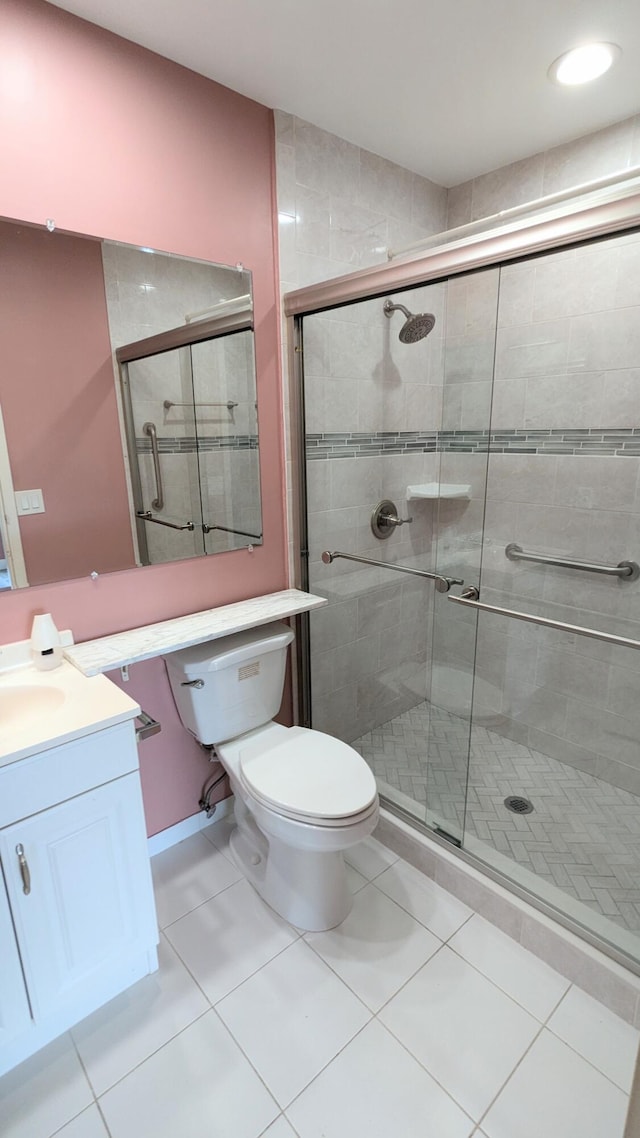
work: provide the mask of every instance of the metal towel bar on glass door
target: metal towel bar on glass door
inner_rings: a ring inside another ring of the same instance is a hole
[[[326,564],[331,564],[334,559],[344,559],[376,567],[423,577],[434,581],[436,590],[440,592],[447,592],[453,584],[464,585],[463,579],[451,578],[424,570],[407,567],[393,563],[375,560],[338,551],[323,551],[321,560]]]
[[[446,599],[464,607],[492,613],[514,619],[558,630],[633,649],[640,649],[640,641],[624,637],[531,614],[509,609],[479,601],[479,589],[475,586],[469,586],[463,590],[462,595],[451,595]]]
[[[525,561],[575,569],[612,576],[628,581],[635,581],[640,575],[640,567],[636,562],[628,560],[622,561],[615,566],[608,566],[595,563],[560,558],[548,555],[525,551],[515,543],[509,543],[505,549],[505,556],[512,561]]]

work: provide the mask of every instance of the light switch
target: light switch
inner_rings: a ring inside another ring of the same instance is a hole
[[[42,489],[33,489],[31,490],[21,490],[15,492],[16,507],[18,515],[22,516],[45,512]]]

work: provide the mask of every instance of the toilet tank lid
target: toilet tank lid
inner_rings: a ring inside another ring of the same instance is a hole
[[[197,671],[215,671],[234,666],[262,654],[285,648],[294,638],[293,630],[283,623],[277,622],[267,625],[253,628],[195,645],[163,656],[170,669],[190,675]]]

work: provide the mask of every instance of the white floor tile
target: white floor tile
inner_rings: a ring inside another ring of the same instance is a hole
[[[569,981],[502,931],[479,916],[475,915],[451,938],[450,947],[486,976],[540,1021],[545,1021],[571,985]]]
[[[151,863],[159,927],[164,928],[243,877],[235,866],[201,834],[197,833],[152,858]]]
[[[432,1135],[438,1138],[469,1138],[475,1126],[471,1121],[418,1063],[376,1022],[372,1022],[348,1045],[287,1110],[287,1114],[301,1138],[425,1138]]]
[[[375,839],[370,837],[352,847],[345,852],[345,860],[369,880],[373,879],[399,859],[397,855]]]
[[[571,988],[548,1023],[549,1029],[600,1070],[627,1093],[629,1093],[640,1039],[640,1033],[594,999],[576,987]]]
[[[184,1028],[209,1009],[209,1003],[171,946],[162,935],[159,947],[159,971],[143,979],[79,1024],[72,1034],[95,1094],[100,1095]]]
[[[624,1093],[545,1028],[481,1123],[488,1138],[571,1138],[622,1138],[628,1098]]]
[[[280,1105],[284,1108],[370,1019],[370,1012],[303,941],[298,940],[218,1004],[217,1011]]]
[[[401,908],[378,890],[374,884],[370,884],[355,894],[351,913],[340,926],[327,932],[306,934],[305,938],[312,947],[375,1013],[442,944],[439,940]]]
[[[477,971],[445,946],[406,985],[380,1014],[380,1018],[463,1108],[478,1122],[541,1028],[538,1022]]]
[[[295,1132],[284,1116],[281,1116],[265,1131],[261,1138],[296,1138]]]
[[[48,1138],[92,1103],[94,1098],[70,1036],[66,1033],[5,1075],[0,1080],[0,1133],[3,1138]]]
[[[346,861],[345,865],[347,881],[348,886],[352,894],[356,893],[368,883],[368,879],[359,872]]]
[[[214,1134],[244,1138],[257,1138],[279,1113],[279,1109],[215,1013],[210,1011],[148,1059],[102,1097],[100,1103],[112,1138],[210,1138]]]
[[[233,857],[230,852],[229,839],[236,825],[233,813],[218,821],[213,823],[209,826],[205,827],[201,832],[209,841],[233,863]]]
[[[96,1105],[92,1105],[61,1129],[56,1132],[55,1138],[110,1138],[101,1115]]]
[[[166,935],[210,1001],[216,1003],[296,939],[299,934],[269,908],[246,881],[241,880],[166,929]]]
[[[376,886],[400,905],[442,940],[446,940],[470,918],[473,911],[466,905],[415,868],[401,859],[375,879]]]

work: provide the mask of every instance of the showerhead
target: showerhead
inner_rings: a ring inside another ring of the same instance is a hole
[[[399,340],[404,343],[414,343],[426,337],[431,331],[435,324],[435,316],[429,313],[419,314],[412,314],[403,304],[393,304],[388,298],[384,304],[384,313],[389,319],[394,311],[399,310],[405,314],[406,320],[399,333]]]

